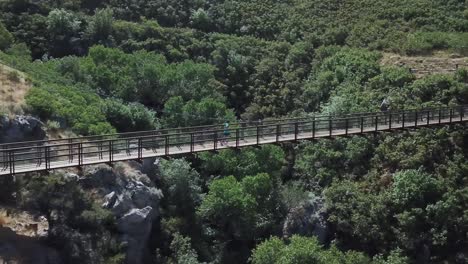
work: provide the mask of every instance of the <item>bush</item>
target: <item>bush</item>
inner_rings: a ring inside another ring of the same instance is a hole
[[[8,80],[10,80],[12,82],[19,82],[21,80],[20,75],[17,71],[13,70],[8,73]]]
[[[39,115],[42,119],[55,118],[63,119],[75,132],[85,135],[93,135],[114,133],[115,131],[111,124],[107,122],[105,115],[100,106],[104,102],[96,95],[85,91],[81,91],[75,88],[57,85],[48,85],[47,87],[33,88],[26,97],[26,102],[33,114]]]
[[[331,263],[350,264],[369,264],[371,263],[370,259],[361,253],[350,251],[345,253],[341,252],[335,247],[332,246],[330,249],[323,249],[315,237],[310,238],[298,236],[293,236],[288,244],[278,238],[273,237],[257,246],[252,255],[252,264],[293,264],[306,263],[327,264]]]
[[[60,123],[56,121],[51,120],[47,120],[46,127],[50,130],[56,130],[60,129]]]
[[[13,36],[4,26],[1,22],[0,24],[0,50],[5,50],[10,47],[10,46],[13,42],[14,41]]]
[[[410,35],[407,40],[403,47],[403,50],[405,54],[410,55],[427,54],[431,52],[433,48],[433,46],[425,40],[413,35]]]
[[[159,123],[155,112],[145,107],[144,105],[137,103],[124,104],[121,100],[108,99],[110,100],[106,100],[103,109],[104,113],[108,122],[113,126],[120,132],[129,132],[134,131],[153,130],[159,128]]]

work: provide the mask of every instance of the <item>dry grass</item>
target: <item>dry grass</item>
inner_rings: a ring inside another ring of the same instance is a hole
[[[25,74],[7,66],[0,63],[0,113],[6,113],[12,116],[24,113],[23,112],[23,108],[25,103],[25,97],[32,85]]]
[[[417,56],[413,57],[398,55],[399,54],[384,53],[381,62],[382,65],[389,66],[396,66],[409,68],[416,78],[421,78],[428,75],[437,74],[453,74],[457,69],[464,68],[468,68],[468,57],[462,57],[458,55],[454,54],[449,54],[441,52],[437,52],[429,56]]]
[[[0,227],[8,228],[17,234],[28,237],[46,236],[49,228],[48,222],[44,217],[33,215],[27,212],[18,210],[13,208],[0,208]]]

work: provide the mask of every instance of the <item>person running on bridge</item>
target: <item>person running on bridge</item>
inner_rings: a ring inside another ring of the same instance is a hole
[[[380,110],[385,113],[389,111],[388,110],[390,109],[390,101],[386,98],[384,98],[380,106]]]
[[[387,113],[390,109],[390,101],[386,98],[384,98],[380,106],[380,110],[381,110],[383,114],[384,112],[384,122],[386,125],[387,121]]]
[[[224,136],[222,141],[221,142],[222,147],[224,144],[227,145],[228,145],[228,139],[230,135],[230,131],[229,126],[230,126],[229,121],[226,121],[224,124],[223,136]]]

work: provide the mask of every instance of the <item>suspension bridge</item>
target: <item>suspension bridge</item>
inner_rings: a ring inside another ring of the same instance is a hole
[[[224,129],[220,126],[204,126],[147,131],[96,136],[49,140],[10,143],[0,145],[0,175],[10,175],[22,173],[45,171],[64,168],[132,160],[141,160],[146,158],[163,157],[206,151],[214,151],[231,148],[238,148],[322,138],[363,134],[404,129],[461,123],[468,121],[468,106],[445,107],[389,112],[357,113],[335,116],[315,116],[311,117],[252,122],[241,122],[231,125],[229,137],[224,135]]]

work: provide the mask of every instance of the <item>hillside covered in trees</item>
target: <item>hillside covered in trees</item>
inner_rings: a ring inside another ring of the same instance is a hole
[[[381,63],[385,53],[403,56],[431,56],[435,51],[454,58],[468,56],[468,3],[464,0],[329,0],[225,0],[215,1],[193,0],[0,0],[0,61],[8,79],[1,82],[0,115],[12,118],[16,115],[34,116],[43,121],[50,137],[62,134],[81,136],[202,125],[221,124],[226,120],[232,121],[377,111],[384,98],[390,99],[392,110],[468,104],[468,70],[461,67],[452,73],[417,76],[404,66],[389,66]],[[132,171],[136,165],[119,164],[111,168],[88,168],[74,179],[69,172],[57,171],[47,175],[26,175],[2,179],[0,187],[0,206],[11,206],[46,216],[51,230],[40,242],[56,251],[63,263],[251,263],[255,264],[336,263],[388,264],[419,263],[468,263],[468,131],[461,125],[299,143],[206,153],[155,162],[151,170]],[[137,257],[129,253],[136,245],[123,235],[120,221],[126,210],[108,209],[103,201],[121,202],[128,198],[136,209],[154,208],[147,229],[134,226],[131,233],[145,238]],[[150,194],[147,200],[137,196],[141,189]]]

